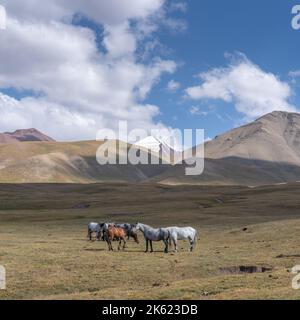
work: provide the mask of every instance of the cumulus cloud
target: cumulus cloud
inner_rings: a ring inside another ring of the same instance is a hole
[[[222,100],[228,103],[233,103],[237,111],[244,114],[249,120],[275,110],[288,111],[294,111],[297,109],[289,102],[292,95],[292,90],[288,83],[281,81],[276,75],[264,71],[245,57],[241,57],[224,68],[217,68],[200,74],[201,84],[197,86],[187,88],[185,91],[188,97],[195,100],[212,99]]]
[[[132,25],[132,21],[146,25],[155,24],[154,15],[164,9],[165,0],[109,0],[92,0],[88,1],[78,0],[52,0],[47,2],[47,7],[39,0],[26,0],[26,7],[18,0],[2,0],[8,12],[7,30],[0,33],[0,89],[11,88],[35,93],[19,101],[4,94],[0,94],[0,131],[18,128],[35,127],[62,140],[86,138],[94,139],[97,130],[103,127],[114,128],[117,120],[128,120],[131,126],[151,127],[156,125],[155,118],[159,113],[159,107],[143,103],[145,98],[164,73],[174,73],[177,67],[174,61],[162,59],[158,56],[154,56],[142,62],[138,60],[137,51],[142,44],[144,35]],[[103,38],[96,37],[94,30],[72,23],[74,15],[82,15],[103,26]]]
[[[172,80],[169,81],[167,85],[167,90],[171,92],[174,92],[178,90],[181,86],[182,85],[178,82],[172,79]]]
[[[87,1],[81,0],[51,0],[47,2],[47,5],[43,5],[40,0],[26,0],[26,6],[19,1],[21,0],[2,0],[2,3],[6,8],[9,13],[9,15],[23,21],[40,22],[46,22],[64,19],[71,19],[76,12],[84,15],[99,23],[109,25],[116,25],[121,24],[130,19],[145,19],[158,10],[163,6],[165,0],[125,0],[112,0],[108,1],[104,0],[91,0]]]
[[[21,128],[29,128],[34,127],[40,131],[44,131],[52,137],[58,140],[63,140],[67,141],[76,140],[85,140],[94,139],[98,130],[102,128],[109,128],[118,132],[118,123],[113,117],[101,113],[85,112],[84,115],[79,111],[73,108],[68,108],[63,105],[52,102],[44,98],[39,98],[29,97],[18,100],[0,93],[0,127],[2,131],[9,131]],[[128,120],[128,129],[141,128],[148,130],[155,128],[160,128],[164,126],[161,123],[155,124],[151,121],[159,112],[158,107],[151,105],[135,105],[127,110],[123,110],[116,115],[116,118],[121,119]]]

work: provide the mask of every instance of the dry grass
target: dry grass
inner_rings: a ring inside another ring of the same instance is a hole
[[[177,299],[300,299],[300,292],[291,288],[292,275],[288,270],[300,262],[299,240],[300,236],[299,185],[268,187],[253,189],[234,187],[205,187],[185,186],[171,187],[155,185],[96,184],[92,185],[0,185],[0,263],[7,268],[7,291],[0,291],[0,298],[5,299]],[[194,253],[187,252],[188,244],[181,242],[179,254],[163,254],[161,244],[155,244],[156,253],[144,254],[144,240],[138,245],[130,241],[125,252],[108,252],[106,242],[87,242],[86,237],[86,225],[90,220],[102,221],[107,220],[135,222],[139,221],[155,225],[193,225],[199,230],[199,241]],[[219,267],[249,265],[272,267],[272,271],[260,274],[226,275],[219,273]],[[90,204],[89,209],[74,209],[80,203]]]

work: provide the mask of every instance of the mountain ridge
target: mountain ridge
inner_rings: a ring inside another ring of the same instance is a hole
[[[34,128],[29,128],[31,129],[20,129],[16,130],[13,132],[8,132],[0,133],[0,143],[7,143],[26,142],[41,141],[54,142],[55,140]]]
[[[248,159],[276,162],[282,162],[300,165],[300,114],[296,113],[291,113],[279,111],[275,111],[264,116],[248,124],[231,130],[219,136],[205,144],[205,154],[206,158],[219,159],[230,157],[238,157]]]

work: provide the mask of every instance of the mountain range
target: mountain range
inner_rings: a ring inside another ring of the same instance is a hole
[[[0,182],[5,183],[54,183],[88,183],[112,181],[119,182],[155,182],[167,184],[240,185],[255,186],[300,181],[300,113],[272,112],[246,125],[237,128],[218,136],[214,139],[205,143],[205,166],[204,173],[199,176],[185,176],[186,164],[144,165],[99,165],[95,157],[98,147],[105,141],[57,142],[35,129],[23,130],[18,130],[12,133],[0,134]],[[180,152],[173,149],[166,142],[153,137],[148,137],[135,145],[134,147],[148,153],[149,149],[154,151],[158,157],[164,157],[164,152]],[[124,142],[118,141],[121,153],[127,152],[129,145]],[[116,143],[114,140],[108,143]]]

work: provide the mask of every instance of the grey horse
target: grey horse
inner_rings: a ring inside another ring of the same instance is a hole
[[[150,245],[151,251],[149,252],[153,252],[152,240],[153,241],[163,241],[165,245],[165,249],[164,252],[168,254],[168,241],[170,237],[170,232],[168,229],[164,228],[156,228],[158,229],[153,228],[148,225],[140,223],[136,223],[136,229],[141,231],[143,234],[146,241],[146,248],[145,252],[148,252],[148,246],[150,241]]]
[[[101,237],[101,235],[102,229],[101,224],[94,222],[92,222],[88,224],[88,232],[87,236],[91,242],[92,240],[92,234],[95,233],[96,233],[96,239],[99,241]]]
[[[102,240],[102,241],[106,240],[106,233],[109,227],[111,226],[115,226],[115,224],[113,223],[100,223],[92,222],[88,224],[88,235],[87,235],[90,241],[92,240],[92,236],[94,232],[96,234],[96,238],[98,241]]]

